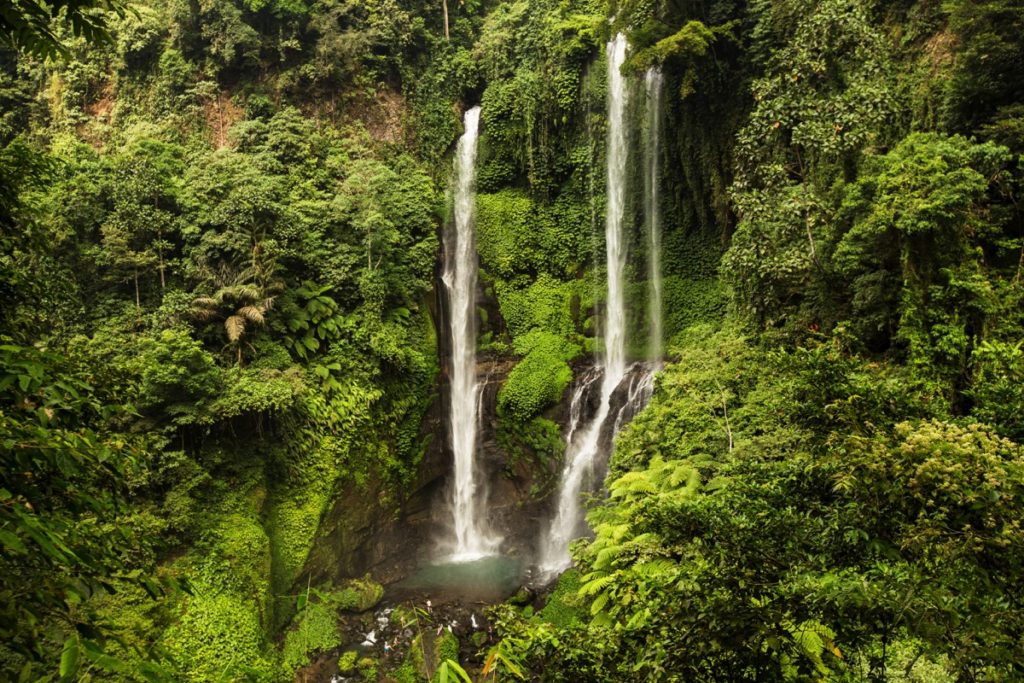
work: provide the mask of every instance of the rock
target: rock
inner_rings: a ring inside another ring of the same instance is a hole
[[[523,586],[511,597],[506,601],[509,603],[516,606],[523,606],[531,604],[536,597],[535,592],[527,586]]]

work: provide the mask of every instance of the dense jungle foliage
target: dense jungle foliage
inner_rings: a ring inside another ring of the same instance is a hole
[[[440,383],[436,278],[449,202],[450,156],[466,106],[482,104],[476,228],[482,280],[480,354],[514,364],[497,397],[498,428],[510,459],[531,452],[546,469],[561,456],[559,426],[551,418],[580,360],[598,351],[604,253],[605,42],[618,30],[629,37],[633,103],[641,101],[643,70],[657,65],[666,77],[662,165],[667,363],[650,404],[617,439],[606,499],[589,513],[596,537],[573,546],[577,568],[566,573],[542,609],[504,604],[492,610],[500,644],[462,643],[462,666],[483,678],[565,681],[1011,681],[1024,679],[1024,87],[1024,6],[1015,0],[441,0],[178,0],[155,2],[0,0],[0,678],[7,680],[291,681],[313,656],[342,644],[336,615],[377,605],[382,588],[369,579],[310,586],[310,554],[327,514],[351,491],[369,492],[386,515],[416,477],[432,437],[421,430]],[[393,671],[371,658],[347,662],[347,673],[376,682],[456,678],[461,644],[446,636]],[[645,326],[642,218],[634,187],[630,325]]]

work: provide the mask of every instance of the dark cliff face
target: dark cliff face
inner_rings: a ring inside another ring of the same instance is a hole
[[[448,439],[447,409],[448,401],[446,377],[441,373],[437,395],[425,417],[420,435],[430,439],[415,482],[405,491],[389,492],[380,477],[372,477],[364,487],[351,483],[339,492],[332,509],[326,514],[306,565],[312,581],[339,580],[369,573],[386,585],[404,578],[419,565],[438,558],[438,544],[449,532],[452,465],[452,455]],[[482,384],[480,437],[478,459],[492,529],[504,538],[502,553],[521,557],[529,564],[543,521],[549,516],[550,481],[561,463],[542,463],[530,454],[510,454],[500,441],[497,413],[497,393],[516,361],[505,358],[486,358],[478,362],[478,377]],[[565,399],[545,415],[563,427],[567,410]]]

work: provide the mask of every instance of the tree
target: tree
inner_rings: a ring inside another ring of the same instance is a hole
[[[131,558],[148,558],[150,539],[137,534],[129,519],[130,483],[144,476],[144,459],[138,442],[110,432],[104,422],[126,408],[112,403],[91,384],[91,373],[83,373],[68,357],[4,343],[0,348],[0,455],[0,640],[21,659],[4,656],[0,672],[6,680],[26,680],[40,669],[57,668],[57,647],[63,640],[63,654],[59,656],[62,680],[71,680],[85,666],[123,672],[126,665],[104,653],[103,642],[117,636],[97,615],[90,599],[100,593],[113,593],[121,582],[130,582],[156,597],[177,584],[173,580],[156,578],[153,565],[133,566]]]
[[[165,291],[169,261],[176,247],[173,239],[178,227],[177,215],[178,185],[183,168],[181,148],[151,139],[141,139],[111,162],[111,177],[108,191],[114,206],[101,227],[104,249],[98,252],[98,261],[112,268],[116,281],[134,281],[136,306],[141,307],[139,275],[155,267],[158,273],[161,293]]]
[[[229,346],[235,348],[238,365],[242,363],[243,341],[255,326],[261,326],[265,324],[267,314],[272,308],[276,297],[281,287],[280,283],[272,278],[275,267],[272,261],[261,260],[258,246],[254,250],[252,263],[248,267],[236,269],[224,264],[209,274],[207,284],[215,287],[213,295],[196,297],[193,302],[193,314],[199,320],[222,319]]]
[[[734,285],[738,302],[761,324],[777,323],[794,314],[805,301],[809,303],[804,312],[811,322],[834,313],[826,298],[830,287],[823,248],[832,242],[833,202],[829,195],[835,184],[850,176],[861,149],[881,136],[896,106],[888,84],[891,65],[880,29],[873,25],[863,3],[852,0],[828,0],[824,2],[794,1],[770,4],[758,17],[757,35],[774,35],[785,42],[767,58],[767,74],[752,83],[754,107],[736,142],[736,180],[732,189],[733,206],[740,220],[723,264],[723,274]],[[782,38],[781,26],[796,24],[792,35]]]
[[[70,23],[74,35],[83,37],[88,43],[109,42],[108,24],[109,14],[125,15],[126,5],[119,0],[55,0],[51,2],[41,2],[37,0],[0,0],[0,37],[18,50],[41,58],[67,56],[68,52],[53,28],[53,20],[62,19]]]
[[[944,370],[955,375],[964,371],[973,337],[981,334],[995,295],[986,274],[985,251],[1004,238],[1002,227],[992,222],[988,190],[1003,178],[1010,156],[1008,150],[992,143],[976,144],[963,137],[914,132],[885,155],[867,156],[860,180],[848,187],[842,212],[852,224],[839,241],[833,259],[837,269],[851,285],[855,316],[877,319],[887,328],[898,329],[898,336],[908,344],[911,360],[928,373]],[[875,291],[880,275],[887,273],[886,281],[899,284],[884,291]]]

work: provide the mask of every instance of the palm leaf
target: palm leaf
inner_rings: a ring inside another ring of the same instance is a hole
[[[237,314],[229,317],[225,320],[224,325],[229,339],[232,343],[236,342],[241,338],[245,331],[245,318]]]
[[[265,320],[263,312],[260,307],[251,305],[242,307],[237,311],[236,315],[256,324],[263,324]]]

